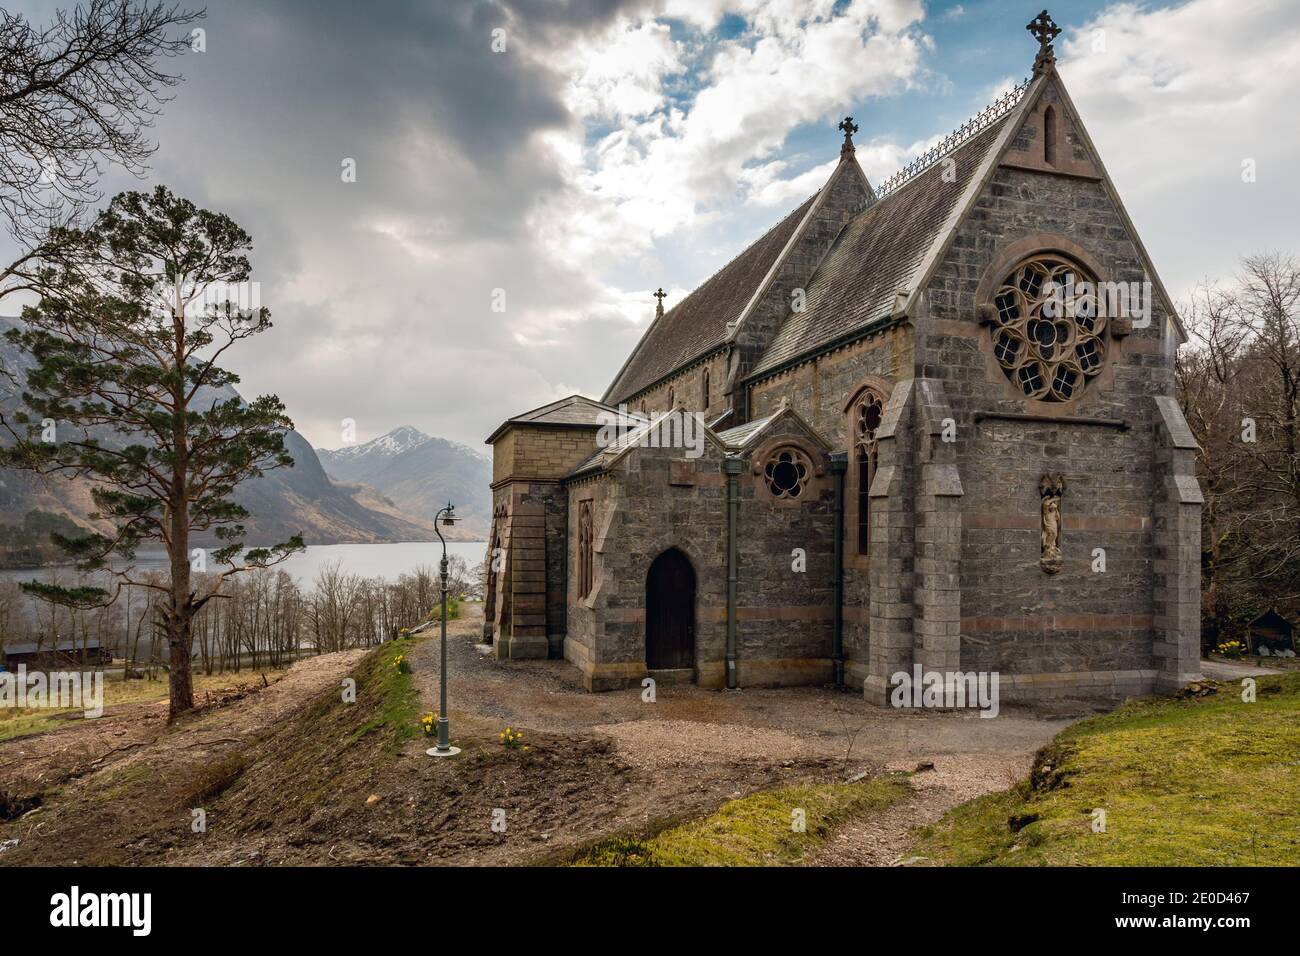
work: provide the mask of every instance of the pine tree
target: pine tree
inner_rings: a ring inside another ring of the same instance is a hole
[[[59,252],[44,262],[32,282],[40,301],[23,312],[24,325],[7,336],[32,356],[13,446],[4,452],[4,463],[40,473],[90,478],[97,512],[89,517],[109,524],[111,532],[51,537],[84,570],[104,571],[117,587],[23,585],[42,599],[75,607],[108,605],[127,585],[159,589],[170,658],[170,712],[173,717],[193,707],[191,664],[193,620],[231,574],[280,562],[303,547],[300,535],[272,547],[243,551],[245,509],[234,501],[236,487],[272,468],[292,466],[283,437],[293,426],[276,395],[244,401],[229,391],[240,379],[218,365],[229,348],[272,327],[268,309],[248,306],[251,238],[227,216],[201,209],[160,186],[150,193],[120,193],[86,228],[61,230],[48,247]],[[135,575],[132,561],[139,545],[160,542],[168,556],[170,575],[164,584]],[[195,591],[193,571],[209,562],[220,571],[204,594]],[[214,551],[191,550],[191,536],[209,531],[220,543]],[[243,288],[244,308],[229,296]]]

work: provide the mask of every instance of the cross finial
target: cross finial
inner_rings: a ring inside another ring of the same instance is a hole
[[[837,128],[843,132],[845,137],[841,152],[842,156],[850,155],[855,152],[855,148],[851,138],[859,129],[858,125],[854,124],[852,116],[847,116],[838,124]]]
[[[1039,15],[1026,25],[1026,29],[1039,41],[1040,47],[1035,59],[1033,71],[1035,75],[1041,73],[1046,67],[1055,63],[1054,49],[1051,42],[1062,32],[1060,27],[1053,21],[1047,10],[1043,9]]]
[[[657,298],[656,313],[656,318],[662,317],[664,313],[663,304],[663,299],[667,296],[661,286],[653,295]]]

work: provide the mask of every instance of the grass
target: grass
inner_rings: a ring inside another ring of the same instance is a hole
[[[410,638],[404,638],[381,646],[376,652],[368,656],[356,672],[358,701],[378,701],[377,706],[372,707],[370,717],[352,733],[347,742],[352,743],[375,731],[388,730],[388,736],[385,745],[388,752],[395,753],[405,742],[422,733],[419,723],[420,697],[411,672],[402,673],[393,661],[399,654],[408,656],[416,641]]]
[[[1239,684],[1221,684],[1216,695],[1187,699],[1151,699],[1130,703],[1110,714],[1075,723],[1039,754],[1031,778],[1007,792],[988,795],[952,810],[940,823],[926,829],[912,853],[949,865],[1232,866],[1297,864],[1300,854],[1300,674],[1257,679],[1257,702],[1243,703]],[[1105,832],[1094,832],[1094,808],[1105,810]]]
[[[82,709],[16,708],[0,707],[0,742],[20,736],[49,731],[66,726],[70,716],[80,717]],[[164,673],[162,679],[153,681],[136,679],[125,681],[116,676],[104,679],[104,704],[106,708],[120,705],[150,703],[168,699],[168,682]],[[264,675],[268,683],[273,683],[283,677],[287,669],[259,671],[245,669],[237,673],[231,672],[210,675],[193,673],[193,689],[196,703],[202,704],[204,692],[228,688],[241,683],[255,682],[260,684]]]
[[[711,815],[643,837],[620,837],[603,840],[581,854],[573,863],[582,866],[786,866],[798,864],[806,854],[822,844],[834,827],[857,815],[886,808],[906,798],[911,788],[905,777],[891,776],[850,784],[820,784],[787,786],[731,800]],[[805,832],[796,832],[792,825],[796,809],[804,812]]]

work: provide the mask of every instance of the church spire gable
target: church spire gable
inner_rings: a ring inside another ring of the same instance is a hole
[[[876,194],[856,159],[852,137],[859,127],[847,116],[836,127],[844,133],[839,162],[781,253],[729,332],[728,341],[734,345],[725,392],[731,395],[731,408],[737,408],[736,387],[750,372],[776,334],[792,307],[796,307],[802,294],[823,259],[846,225],[878,200]],[[742,408],[737,422],[747,417]]]
[[[920,308],[923,294],[959,229],[1001,166],[1099,182],[1115,208],[1155,290],[1160,297],[1162,309],[1170,316],[1180,342],[1188,339],[1173,300],[1158,275],[1152,261],[1059,75],[1051,42],[1061,31],[1044,11],[1026,27],[1034,33],[1040,45],[1030,83],[995,145],[971,180],[962,199],[921,268],[902,313],[914,317]],[[1044,123],[1055,124],[1051,135],[1055,150],[1055,166],[1047,163],[1049,141],[1044,135]]]

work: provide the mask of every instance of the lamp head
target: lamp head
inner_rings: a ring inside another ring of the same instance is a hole
[[[458,519],[454,511],[454,506],[449,502],[445,510],[441,523],[445,526],[453,526]]]

